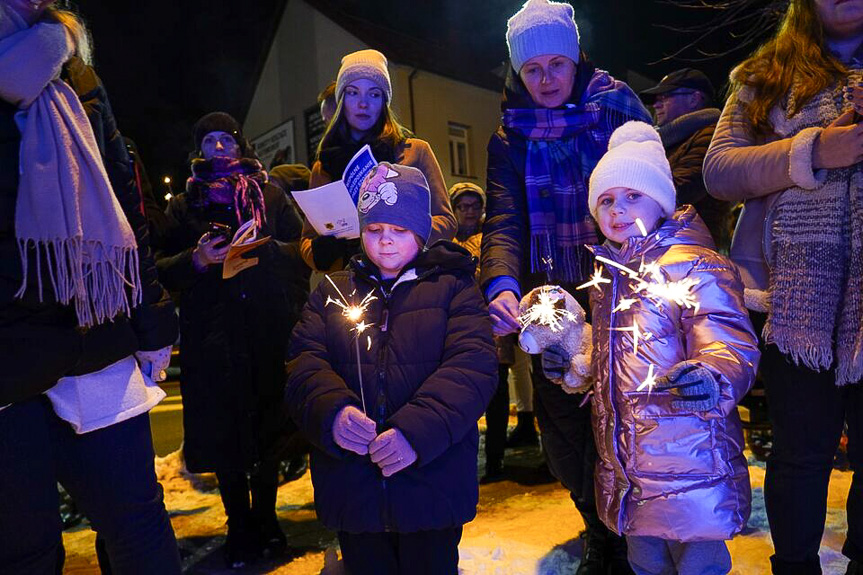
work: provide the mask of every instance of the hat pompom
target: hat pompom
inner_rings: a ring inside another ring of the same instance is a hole
[[[632,120],[625,123],[616,129],[610,137],[609,142],[608,149],[611,150],[622,144],[629,142],[655,142],[661,146],[663,145],[659,134],[654,127],[644,122]]]

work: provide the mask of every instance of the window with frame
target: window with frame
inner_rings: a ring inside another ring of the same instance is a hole
[[[470,176],[469,148],[470,140],[470,127],[460,124],[449,122],[448,127],[449,143],[450,163],[452,174],[458,176]]]

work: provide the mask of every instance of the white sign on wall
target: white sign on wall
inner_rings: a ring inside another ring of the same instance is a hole
[[[265,169],[270,169],[272,161],[278,152],[285,150],[285,159],[282,163],[290,164],[295,163],[294,128],[294,123],[293,119],[289,119],[278,126],[250,140],[259,158]]]

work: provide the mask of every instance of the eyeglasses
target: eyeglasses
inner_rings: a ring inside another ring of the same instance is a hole
[[[691,95],[697,92],[693,90],[682,90],[680,91],[674,91],[663,94],[660,94],[655,97],[655,102],[657,103],[662,102],[673,97],[687,95]]]
[[[460,202],[455,207],[456,211],[462,212],[473,211],[481,211],[483,206],[479,203],[468,203]]]

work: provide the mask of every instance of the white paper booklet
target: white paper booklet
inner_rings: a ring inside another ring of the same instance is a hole
[[[357,211],[359,189],[366,176],[377,164],[369,146],[365,144],[348,163],[342,175],[342,179],[310,190],[290,192],[309,222],[319,235],[333,236],[350,239],[359,237],[360,232]]]

